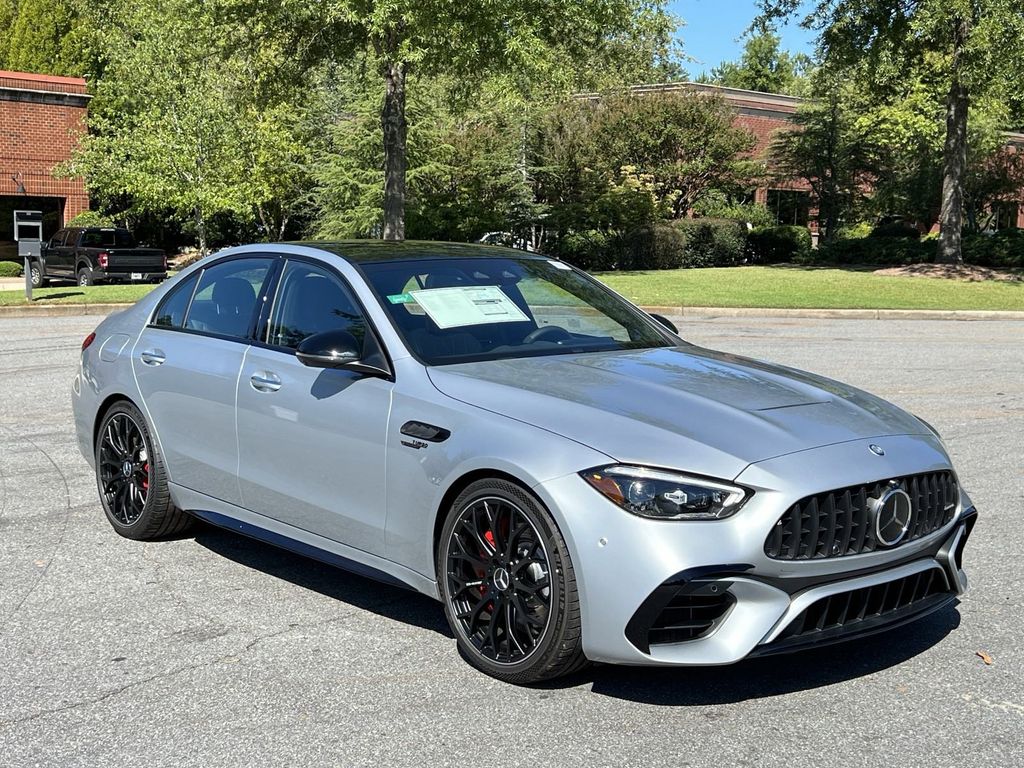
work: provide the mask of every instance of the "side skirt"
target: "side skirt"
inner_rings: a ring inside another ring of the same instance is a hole
[[[170,484],[172,495],[177,505],[196,517],[216,526],[380,582],[412,590],[439,599],[438,584],[416,572],[390,561],[244,509],[212,498],[175,484]]]

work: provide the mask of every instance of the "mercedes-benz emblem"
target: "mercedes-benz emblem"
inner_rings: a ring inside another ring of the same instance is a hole
[[[910,496],[901,488],[893,486],[887,489],[879,499],[871,499],[874,512],[876,538],[878,543],[886,547],[893,547],[900,543],[908,533],[910,526],[912,514],[912,506]]]
[[[498,567],[493,574],[493,581],[496,588],[501,591],[504,591],[508,589],[510,585],[510,576],[507,570],[502,567]]]
[[[871,452],[878,456],[882,456],[885,455],[885,451],[879,446],[875,444],[870,444],[868,447]]]

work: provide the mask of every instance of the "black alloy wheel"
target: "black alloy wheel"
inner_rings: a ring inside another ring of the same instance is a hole
[[[151,472],[148,449],[140,427],[127,413],[117,413],[108,419],[100,436],[99,459],[99,481],[105,504],[117,521],[126,526],[134,525],[141,516],[147,500],[151,483]]]
[[[572,569],[564,543],[552,519],[540,503],[520,487],[502,480],[474,482],[452,505],[439,542],[438,565],[446,613],[459,645],[470,662],[490,675],[514,683],[528,683],[572,672],[586,662],[581,649],[579,606]]]
[[[113,404],[101,417],[96,439],[95,456],[97,483],[101,502],[108,521],[119,534],[131,539],[146,540],[182,532],[192,525],[193,517],[174,506],[170,498],[164,462],[143,415],[131,402],[123,400]]]

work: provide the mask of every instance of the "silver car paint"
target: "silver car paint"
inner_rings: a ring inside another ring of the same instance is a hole
[[[681,344],[677,349],[555,357],[425,368],[411,356],[356,269],[339,257],[304,245],[249,246],[220,253],[298,254],[323,260],[347,278],[393,360],[394,387],[376,384],[366,419],[385,409],[383,392],[390,392],[390,411],[381,414],[384,468],[366,469],[367,440],[348,441],[331,435],[329,421],[281,439],[282,430],[296,425],[310,379],[296,377],[296,393],[250,393],[244,389],[249,368],[266,368],[246,344],[232,341],[245,359],[234,375],[244,444],[281,464],[274,476],[262,479],[247,462],[236,500],[217,483],[199,490],[189,462],[205,462],[194,441],[146,397],[135,370],[150,338],[142,332],[163,294],[203,263],[190,267],[125,312],[110,316],[97,327],[97,342],[85,352],[73,389],[75,420],[83,455],[93,463],[93,430],[103,401],[121,395],[144,410],[164,455],[179,454],[185,461],[169,468],[174,502],[184,508],[212,511],[374,567],[435,598],[433,530],[446,493],[470,472],[499,471],[532,488],[552,513],[567,543],[580,588],[585,652],[591,659],[639,664],[720,664],[738,660],[784,627],[800,594],[794,597],[754,579],[732,579],[738,602],[721,626],[705,639],[640,652],[624,636],[625,623],[649,593],[671,575],[695,566],[750,563],[754,574],[788,577],[842,573],[903,558],[958,535],[960,512],[971,504],[964,492],[955,521],[932,535],[885,552],[810,562],[772,562],[763,553],[763,540],[781,512],[809,493],[905,474],[951,468],[944,447],[917,419],[873,396],[817,376]],[[647,520],[629,514],[589,488],[577,472],[617,460],[656,465],[734,480],[757,491],[737,515],[721,521],[677,522]],[[450,440],[418,449],[403,445],[399,428],[411,418],[450,428]],[[286,472],[292,449],[302,440],[323,441],[308,447],[336,461],[319,464],[300,480]],[[334,519],[324,499],[341,487],[355,499],[378,506]],[[248,498],[251,508],[272,498],[292,500],[288,519],[277,519],[236,503]],[[865,578],[885,581],[906,569],[901,566]],[[914,567],[952,567],[924,557]],[[196,356],[216,355],[215,346],[198,345]],[[225,462],[207,456],[206,463],[222,474]],[[866,449],[872,441],[886,448],[883,458]],[[323,480],[323,493],[298,485]],[[961,588],[967,582],[962,573],[951,574]],[[187,381],[164,385],[187,390]]]

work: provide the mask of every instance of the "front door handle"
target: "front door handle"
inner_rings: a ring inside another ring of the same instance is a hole
[[[158,366],[164,363],[166,359],[166,357],[163,351],[159,349],[144,350],[140,355],[140,358],[143,363],[150,366]]]
[[[263,371],[252,374],[250,378],[250,383],[253,389],[260,392],[276,392],[281,388],[282,382],[279,376],[269,371]]]

